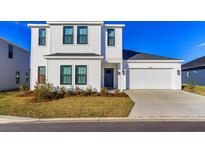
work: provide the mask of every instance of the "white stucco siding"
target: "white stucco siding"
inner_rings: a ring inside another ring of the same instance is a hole
[[[7,90],[17,88],[21,85],[25,83],[26,83],[26,73],[29,73],[29,68],[30,54],[29,52],[10,43],[1,39],[0,40],[0,91],[3,90]],[[8,58],[8,46],[9,44],[13,46],[13,57],[12,59]],[[18,85],[16,82],[16,71],[20,72],[20,82]]]
[[[87,85],[77,85],[77,86],[81,88],[85,88],[88,84],[89,85],[93,86],[91,87],[97,89],[97,91],[100,91],[101,87],[101,60],[88,60],[90,59],[84,60],[77,60],[71,59],[67,60],[63,59],[60,60],[56,59],[49,59],[48,62],[47,73],[48,79],[47,77],[48,81],[49,82],[54,84],[54,86],[65,86],[66,88],[70,88],[71,86],[71,85],[60,85],[60,65],[72,65],[72,87],[73,85],[75,88],[75,66],[78,65],[86,65],[87,67]]]
[[[63,44],[63,25],[52,25],[51,28],[51,53],[57,53],[55,52],[64,53],[94,53],[100,55],[101,55],[101,25],[88,25],[88,44],[77,44],[77,25],[72,25],[74,28],[74,44]]]
[[[47,26],[46,31],[46,45],[44,46],[39,46],[38,43],[38,34],[39,28],[32,28],[31,33],[31,55],[30,72],[31,72],[30,79],[30,86],[32,90],[33,90],[37,80],[38,80],[38,66],[46,66],[46,70],[47,68],[47,61],[44,57],[44,55],[46,55],[50,54],[50,30]]]
[[[122,27],[107,27],[103,28],[103,29],[105,36],[102,37],[105,39],[105,42],[103,42],[105,46],[102,51],[104,56],[107,61],[120,61],[118,62],[122,61]],[[107,41],[108,37],[107,30],[108,29],[110,28],[115,29],[115,46],[108,46]]]
[[[182,83],[188,84],[192,82],[193,81],[194,81],[196,85],[205,86],[205,69],[194,69],[196,70],[182,71]]]
[[[181,89],[181,63],[175,62],[161,62],[163,63],[157,62],[145,62],[129,63],[125,62],[124,65],[125,70],[126,68],[127,81],[126,79],[127,84],[126,85],[127,89],[138,89],[138,87],[134,87],[135,82],[136,80],[136,83],[139,87],[139,89]],[[146,84],[145,80],[149,80],[150,84]],[[177,74],[179,70],[180,74]]]

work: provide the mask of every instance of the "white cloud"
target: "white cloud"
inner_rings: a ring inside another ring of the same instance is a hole
[[[205,47],[205,41],[204,43],[199,44],[195,47],[201,48],[199,47]]]

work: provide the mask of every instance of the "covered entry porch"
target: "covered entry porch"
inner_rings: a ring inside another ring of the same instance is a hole
[[[109,63],[103,62],[102,65],[101,73],[102,75],[101,82],[101,86],[102,88],[113,89],[118,89],[122,90],[125,89],[125,84],[126,86],[125,81],[126,81],[125,78],[126,77],[125,72],[123,69],[122,63]]]

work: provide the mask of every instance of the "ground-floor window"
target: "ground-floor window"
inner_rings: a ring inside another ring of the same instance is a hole
[[[44,66],[39,66],[38,69],[38,83],[40,84],[44,84],[45,82],[45,77],[46,67]]]
[[[16,82],[17,84],[20,83],[20,72],[16,71]]]
[[[76,65],[75,70],[75,84],[80,85],[86,85],[87,83],[87,66],[85,65]]]
[[[61,65],[60,68],[60,84],[69,85],[73,84],[72,83],[72,66],[70,65]]]
[[[26,80],[26,83],[30,82],[29,81],[29,73],[27,71],[25,76]]]

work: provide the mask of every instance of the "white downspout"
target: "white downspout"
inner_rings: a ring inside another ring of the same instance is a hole
[[[123,67],[121,66],[123,66],[121,61],[120,66],[120,91],[123,91],[123,87],[122,78],[123,72],[122,71]]]

